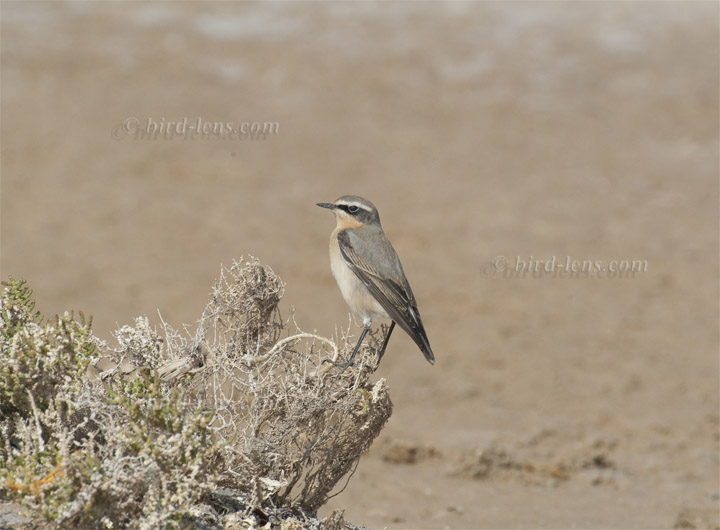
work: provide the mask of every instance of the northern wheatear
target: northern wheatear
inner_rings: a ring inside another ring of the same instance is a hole
[[[344,368],[351,365],[375,317],[389,317],[392,321],[378,356],[378,366],[387,346],[391,334],[396,323],[413,339],[429,363],[434,364],[435,360],[418,310],[416,301],[397,254],[382,230],[377,209],[371,202],[358,196],[346,195],[331,203],[317,203],[321,207],[331,209],[336,217],[337,225],[330,238],[330,258],[332,272],[348,305],[355,314],[362,318],[364,328],[350,359],[345,363],[336,365]]]

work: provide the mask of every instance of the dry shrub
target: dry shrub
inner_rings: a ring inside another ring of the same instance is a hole
[[[118,344],[112,348],[93,337],[88,348],[89,327],[76,326],[86,332],[61,371],[65,383],[39,405],[23,397],[16,382],[0,391],[18,396],[12,408],[3,407],[0,425],[2,429],[0,489],[55,524],[68,527],[160,528],[193,526],[207,528],[351,528],[338,512],[321,522],[314,517],[343,477],[349,474],[390,417],[392,406],[384,379],[370,383],[371,347],[363,347],[359,364],[342,373],[323,360],[348,355],[354,345],[344,334],[336,341],[294,329],[290,336],[278,309],[284,286],[272,270],[254,260],[236,262],[222,271],[196,329],[178,331],[163,323],[158,333],[143,316],[116,333]],[[10,335],[34,334],[67,347],[75,339],[50,325],[40,334],[31,308],[10,300],[3,292],[3,315],[26,314],[26,324],[3,323],[3,357],[23,358]],[[91,380],[83,377],[85,365],[105,356],[105,369],[91,368]],[[377,335],[370,342],[377,346]]]
[[[246,505],[262,512],[264,507],[295,506],[312,515],[327,501],[329,493],[341,478],[349,472],[380,431],[391,414],[392,407],[384,379],[372,385],[369,381],[370,370],[366,362],[341,374],[323,360],[348,354],[355,345],[344,340],[340,351],[330,339],[302,332],[280,339],[286,327],[277,308],[282,295],[282,284],[273,271],[254,261],[237,263],[222,271],[193,339],[186,338],[165,326],[166,337],[177,359],[159,370],[168,381],[188,370],[193,375],[187,387],[195,402],[215,411],[213,429],[223,443],[224,470],[218,484],[239,491]]]

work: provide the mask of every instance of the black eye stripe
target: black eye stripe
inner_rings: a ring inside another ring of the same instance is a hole
[[[339,204],[337,207],[342,210],[350,214],[355,214],[362,210],[364,211],[365,210],[355,205],[351,205]]]

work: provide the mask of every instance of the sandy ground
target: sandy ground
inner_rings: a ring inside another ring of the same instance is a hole
[[[2,275],[27,278],[46,314],[74,308],[94,315],[96,334],[108,340],[113,329],[144,313],[177,326],[197,320],[221,264],[250,253],[274,268],[287,284],[284,311],[294,307],[299,326],[328,335],[348,325],[348,312],[328,268],[327,239],[334,225],[331,215],[313,205],[351,192],[374,200],[414,288],[437,359],[431,368],[405,334],[398,331],[376,376],[388,379],[395,405],[394,416],[345,489],[320,514],[341,506],[350,521],[378,528],[718,528],[720,503],[718,413],[718,4],[714,2],[471,3],[118,3],[2,2]],[[278,123],[278,135],[232,138],[187,133],[149,138],[130,129],[186,121]],[[558,267],[569,259],[611,266],[611,260],[644,261],[647,270],[622,276],[602,272],[570,275]],[[515,261],[553,260],[555,271],[516,274]]]

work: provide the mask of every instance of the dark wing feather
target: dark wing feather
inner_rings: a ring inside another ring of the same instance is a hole
[[[403,274],[398,280],[389,278],[387,274],[382,274],[352,243],[348,231],[341,231],[338,235],[338,241],[341,254],[346,263],[390,316],[416,343],[428,361],[433,365],[435,360],[421,320],[416,301],[409,284]],[[399,262],[394,251],[387,241],[388,248],[386,252],[392,252],[392,257]]]

